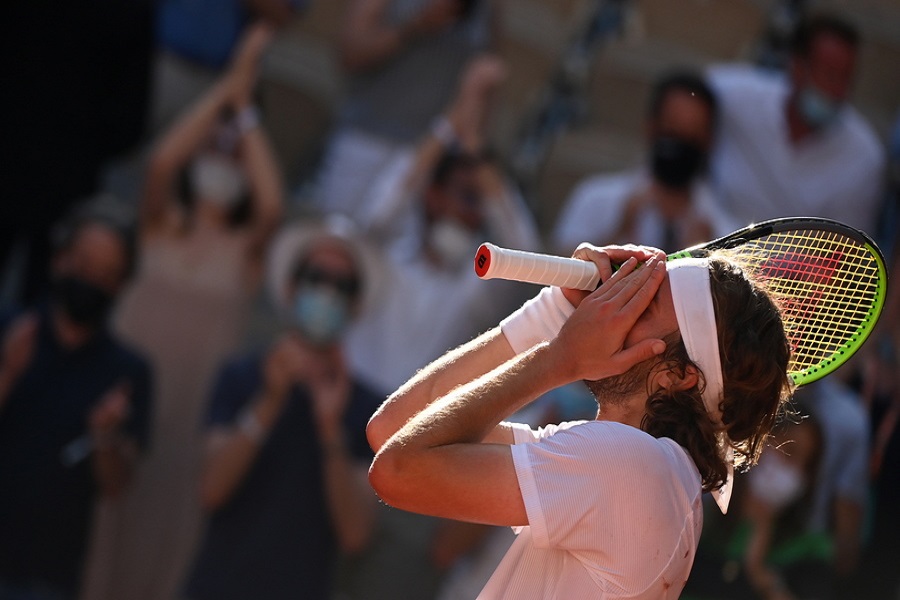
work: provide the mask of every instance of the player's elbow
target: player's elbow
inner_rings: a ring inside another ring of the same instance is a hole
[[[382,448],[389,438],[394,432],[389,430],[385,415],[381,411],[377,411],[370,419],[367,424],[366,431],[367,440],[372,450],[377,454]]]
[[[402,450],[389,447],[378,452],[369,469],[368,477],[371,487],[382,501],[391,506],[398,508],[402,508],[405,491],[407,487],[405,482],[409,469],[404,466],[405,460]]]

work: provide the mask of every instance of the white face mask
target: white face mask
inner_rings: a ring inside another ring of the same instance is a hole
[[[438,255],[442,264],[449,268],[454,269],[473,259],[478,245],[477,234],[454,219],[441,219],[432,226],[430,234],[430,245]]]
[[[240,200],[247,187],[246,179],[242,171],[234,163],[224,156],[213,153],[205,153],[196,157],[190,167],[189,175],[192,187],[198,199],[215,204],[226,209],[234,207]]]
[[[780,456],[777,450],[768,449],[761,456],[758,464],[747,475],[749,482],[749,486],[754,496],[764,501],[776,510],[784,508],[799,498],[805,490],[806,484],[803,473]]]

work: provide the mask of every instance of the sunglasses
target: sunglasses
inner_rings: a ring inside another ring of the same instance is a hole
[[[361,287],[359,279],[354,276],[339,275],[314,265],[304,265],[299,268],[295,274],[295,280],[297,283],[306,284],[314,286],[322,285],[326,285],[333,288],[342,294],[349,297],[356,297],[360,291]]]

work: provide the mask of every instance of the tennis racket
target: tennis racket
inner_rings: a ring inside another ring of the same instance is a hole
[[[688,257],[707,257],[712,250],[726,249],[739,255],[778,303],[792,351],[788,372],[795,385],[800,386],[822,378],[846,362],[871,334],[884,306],[887,284],[887,272],[883,255],[873,240],[863,232],[833,220],[818,218],[784,218],[766,221],[743,228],[721,238],[667,255],[669,260]],[[475,257],[475,272],[483,279],[499,278],[587,290],[594,290],[599,282],[599,273],[592,262],[507,249],[486,243],[479,248]]]

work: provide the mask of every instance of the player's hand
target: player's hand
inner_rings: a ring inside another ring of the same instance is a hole
[[[10,326],[0,348],[0,372],[7,381],[13,382],[24,372],[31,363],[35,349],[40,319],[36,313],[30,312],[17,318]]]
[[[652,256],[638,269],[638,259],[632,256],[613,274],[596,290],[586,296],[550,345],[563,359],[561,363],[572,369],[573,380],[596,380],[623,373],[633,366],[665,351],[665,342],[660,339],[638,340],[625,349],[624,344],[630,331],[653,299],[665,277],[665,260]],[[606,255],[615,261],[621,250],[616,250],[614,256]]]
[[[605,282],[610,279],[614,271],[613,266],[622,264],[630,258],[635,258],[639,263],[643,263],[654,257],[665,260],[665,253],[661,250],[651,247],[631,245],[619,246],[612,245],[601,247],[594,246],[588,243],[581,243],[573,254],[573,258],[594,262],[600,272],[600,281]],[[575,289],[563,288],[562,292],[572,305],[577,308],[580,304],[591,292]]]

